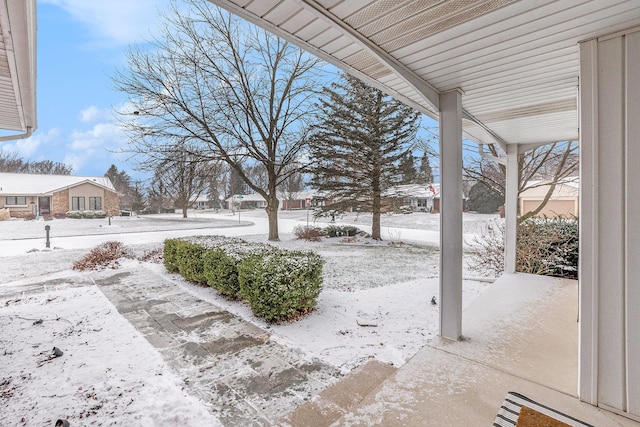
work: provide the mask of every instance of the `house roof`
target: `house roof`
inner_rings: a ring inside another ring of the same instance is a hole
[[[19,137],[29,136],[37,127],[36,108],[36,0],[0,0],[0,129],[4,130],[24,132]],[[0,138],[14,139],[8,136]]]
[[[433,117],[439,116],[439,94],[454,90],[462,90],[463,128],[466,137],[481,143],[532,144],[578,139],[577,91],[580,65],[579,42],[640,26],[640,3],[636,0],[262,0],[209,0],[214,3],[286,39]]]
[[[438,183],[424,185],[420,184],[408,184],[395,186],[386,191],[384,195],[388,197],[422,198],[435,198],[440,197],[440,184]]]
[[[72,176],[74,175],[48,175],[30,174],[8,173],[0,173],[0,195],[46,195],[85,183],[96,185],[110,191],[116,191],[108,177]]]

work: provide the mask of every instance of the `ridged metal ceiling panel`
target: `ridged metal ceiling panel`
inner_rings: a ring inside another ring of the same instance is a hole
[[[248,3],[244,1],[210,0],[294,42],[430,115],[437,115],[438,93],[458,88],[463,91],[462,102],[466,115],[481,120],[505,143],[526,143],[578,138],[577,90],[579,66],[578,42],[640,25],[640,0],[258,0]],[[483,142],[496,142],[482,125],[465,120],[465,133]]]

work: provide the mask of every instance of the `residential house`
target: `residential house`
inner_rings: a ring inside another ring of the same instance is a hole
[[[0,173],[0,208],[8,209],[11,217],[24,217],[52,216],[63,217],[69,211],[104,211],[109,215],[119,215],[120,211],[118,195],[108,177],[94,177],[63,175],[49,175],[6,173]]]
[[[234,195],[225,199],[225,204],[228,209],[236,209],[239,207],[242,209],[255,209],[259,208],[263,209],[266,208],[266,201],[260,194],[256,193],[241,195]]]
[[[566,182],[557,184],[550,197],[547,203],[543,208],[536,216],[541,217],[567,217],[578,216],[579,210],[579,181],[576,179]],[[544,199],[551,186],[548,182],[541,181],[537,182],[529,182],[528,187],[531,187],[519,194],[519,208],[520,214],[525,214],[538,208]]]
[[[395,186],[384,193],[382,204],[387,211],[396,211],[399,209],[408,209],[411,211],[434,212],[435,200],[439,197],[439,184],[435,183],[431,184],[407,184]]]

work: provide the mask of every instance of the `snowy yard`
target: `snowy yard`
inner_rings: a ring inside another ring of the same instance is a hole
[[[164,238],[198,234],[219,234],[240,236],[248,240],[266,241],[266,220],[262,211],[242,211],[240,220],[224,211],[218,214],[196,211],[187,221],[176,215],[120,218],[93,220],[11,221],[0,222],[0,261],[3,273],[0,283],[0,419],[10,420],[10,425],[53,425],[58,417],[69,417],[73,425],[216,425],[215,417],[197,398],[188,394],[179,378],[157,352],[118,311],[96,286],[73,286],[73,277],[98,277],[99,273],[78,273],[71,270],[72,263],[97,244],[107,240],[119,240],[139,254],[161,246]],[[306,225],[306,211],[281,212],[280,229],[282,247],[316,250],[325,259],[323,291],[318,302],[318,309],[298,322],[281,325],[267,325],[253,317],[248,306],[221,298],[213,290],[193,285],[165,272],[161,265],[128,261],[123,263],[122,270],[148,268],[203,300],[210,302],[268,331],[274,341],[302,351],[309,358],[320,359],[346,373],[371,358],[401,366],[437,333],[438,306],[429,303],[438,293],[438,252],[437,247],[438,215],[420,214],[385,216],[382,220],[384,243],[363,240],[353,243],[343,243],[337,238],[314,242],[297,241],[291,232],[296,225]],[[496,216],[467,214],[465,218],[465,232],[470,236],[481,231],[481,225]],[[488,284],[467,279],[464,284],[464,305],[468,305]],[[343,217],[340,222],[352,223],[366,231],[371,216]],[[51,250],[44,250],[44,225],[51,227]],[[57,284],[39,292],[32,292],[35,285],[46,281]],[[61,357],[53,357],[51,351],[55,345],[65,351]],[[389,240],[405,244],[389,246]]]

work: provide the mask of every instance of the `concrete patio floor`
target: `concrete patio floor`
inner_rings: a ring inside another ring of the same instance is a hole
[[[595,426],[640,426],[637,422],[579,401],[577,397],[577,341],[578,333],[577,312],[578,290],[576,281],[557,279],[521,274],[503,276],[466,309],[463,316],[464,340],[457,342],[435,339],[398,370],[373,369],[387,378],[379,380],[370,393],[336,402],[335,396],[348,378],[326,390],[282,421],[283,425],[304,426],[491,426],[507,392],[514,391],[545,405]]]

